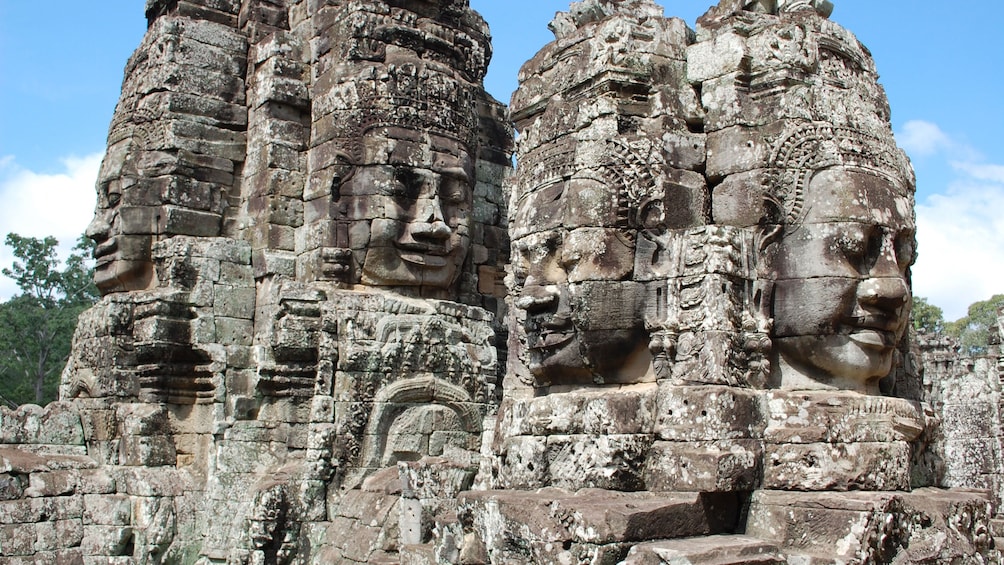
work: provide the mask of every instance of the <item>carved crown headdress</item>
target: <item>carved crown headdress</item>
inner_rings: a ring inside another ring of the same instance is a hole
[[[853,129],[820,122],[814,122],[787,129],[774,145],[770,159],[770,184],[765,198],[777,205],[784,215],[782,219],[785,223],[796,224],[801,221],[806,187],[816,172],[833,167],[842,166],[867,170],[881,175],[891,180],[901,194],[910,194],[916,189],[913,170],[905,153],[893,143],[891,137],[881,137]]]
[[[333,86],[326,98],[334,120],[334,134],[350,155],[358,156],[360,137],[381,128],[399,128],[431,133],[453,139],[471,147],[477,140],[480,83],[486,72],[491,53],[487,25],[463,0],[434,0],[408,3],[390,0],[386,2],[348,2],[331,31],[332,50],[336,51]]]

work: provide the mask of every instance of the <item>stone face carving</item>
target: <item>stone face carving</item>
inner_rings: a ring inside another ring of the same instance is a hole
[[[559,14],[552,24],[557,40],[523,67],[521,88],[514,94],[511,111],[522,136],[512,199],[514,298],[520,327],[514,331],[526,341],[520,362],[527,370],[526,381],[536,386],[653,382],[654,378],[644,320],[645,286],[635,268],[635,246],[645,232],[698,225],[705,222],[706,187],[702,177],[686,169],[687,156],[668,153],[661,136],[680,136],[674,142],[700,148],[701,137],[691,135],[685,124],[699,114],[693,89],[684,83],[684,54],[688,33],[681,21],[656,17],[662,10],[652,2],[575,2],[569,14]],[[613,36],[632,47],[626,51],[611,49]],[[675,101],[664,105],[662,96]],[[666,82],[654,79],[659,72]]]
[[[809,388],[825,386],[875,393],[880,379],[890,374],[895,354],[907,328],[910,295],[908,271],[915,258],[915,224],[913,218],[913,192],[908,166],[898,150],[867,134],[817,123],[803,126],[785,136],[772,163],[775,173],[770,205],[776,206],[777,219],[763,226],[777,242],[771,242],[764,261],[764,275],[773,280],[774,343],[777,363],[775,372],[782,388]]]
[[[346,210],[345,217],[336,221],[336,230],[344,229],[348,237],[345,248],[362,250],[360,283],[375,286],[401,286],[428,287],[433,290],[449,289],[457,280],[469,251],[474,178],[473,160],[467,149],[457,142],[447,139],[408,141],[367,136],[362,164],[349,167],[345,178],[340,179],[333,205],[339,210]],[[359,233],[368,226],[368,237]]]
[[[991,540],[993,505],[1001,497],[1000,350],[976,362],[958,361],[947,343],[906,335],[914,236],[912,171],[892,139],[887,105],[869,54],[850,33],[826,19],[833,5],[824,0],[723,0],[690,29],[651,0],[576,1],[550,24],[556,38],[523,67],[508,115],[480,86],[491,54],[487,24],[462,0],[149,0],[149,32],[129,65],[98,186],[100,206],[89,232],[96,240],[102,301],[81,317],[58,404],[0,411],[0,561],[235,564],[351,563],[910,563],[1002,561]],[[510,176],[511,122],[519,129],[518,170]],[[939,485],[987,488],[991,494],[931,488]]]
[[[209,21],[181,20],[169,17],[153,21],[145,39],[128,63],[121,96],[111,123],[107,153],[99,173],[97,210],[87,233],[96,243],[96,285],[104,293],[152,288],[155,284],[151,247],[154,242],[173,235],[220,236],[226,196],[236,183],[234,175],[244,158],[246,117],[241,110],[244,101],[243,76],[246,66],[247,40],[230,27]],[[192,61],[203,61],[203,73],[197,77],[191,69]],[[164,81],[173,83],[169,90],[159,87]]]

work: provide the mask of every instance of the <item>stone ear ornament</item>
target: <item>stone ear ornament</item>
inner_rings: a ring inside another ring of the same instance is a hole
[[[665,195],[659,177],[665,166],[665,161],[662,155],[648,139],[629,140],[625,139],[613,139],[607,141],[606,150],[608,161],[602,166],[602,172],[607,184],[617,195],[617,207],[616,214],[618,227],[636,230],[660,230],[665,228],[665,213],[663,209]]]

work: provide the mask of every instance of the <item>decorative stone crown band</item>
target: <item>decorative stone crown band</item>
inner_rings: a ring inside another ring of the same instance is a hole
[[[877,173],[891,180],[899,193],[905,195],[913,193],[915,186],[913,170],[905,153],[892,142],[891,135],[887,138],[877,136],[854,129],[834,126],[826,123],[813,122],[786,130],[774,145],[770,159],[771,179],[767,197],[776,201],[784,211],[786,223],[797,223],[802,219],[805,188],[816,172],[829,168],[842,166],[862,169]]]
[[[477,87],[459,78],[421,64],[406,63],[402,65],[368,66],[364,72],[345,79],[339,87],[332,115],[335,138],[344,140],[345,152],[358,158],[358,144],[364,136],[382,128],[397,128],[434,134],[455,140],[470,148],[475,148],[478,137]],[[363,79],[359,74],[368,75]]]
[[[449,67],[469,81],[478,82],[484,78],[491,56],[491,44],[487,25],[480,16],[469,8],[468,2],[459,0],[429,1],[425,4],[393,2],[348,2],[336,32],[345,60],[356,61],[387,61],[390,46],[399,51],[411,51],[415,57]]]

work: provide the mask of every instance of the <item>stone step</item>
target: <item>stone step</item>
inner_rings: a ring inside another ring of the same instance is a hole
[[[656,565],[685,563],[695,565],[783,565],[787,560],[776,544],[756,538],[740,535],[718,535],[702,537],[657,541],[635,545],[621,565]]]
[[[480,538],[489,554],[516,562],[558,562],[575,555],[593,554],[595,562],[616,562],[624,558],[631,546],[641,542],[731,533],[736,532],[741,505],[740,496],[733,494],[623,492],[587,488],[574,492],[552,488],[535,491],[474,491],[461,493],[458,514],[467,531],[472,531]]]

